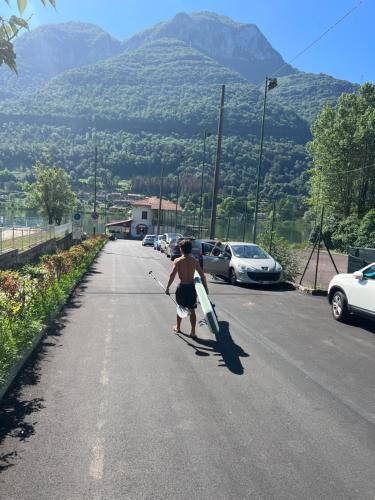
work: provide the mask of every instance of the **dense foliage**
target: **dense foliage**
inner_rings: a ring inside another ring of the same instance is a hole
[[[375,85],[368,83],[362,86],[358,94],[344,94],[340,97],[337,107],[326,106],[312,126],[313,139],[307,147],[313,159],[314,167],[311,172],[311,204],[316,207],[322,205],[336,216],[347,217],[354,215],[359,218],[363,217],[367,211],[375,206],[375,185],[374,181],[375,167]]]
[[[371,209],[361,220],[355,215],[351,215],[345,218],[333,214],[329,214],[325,219],[323,225],[322,230],[325,242],[330,247],[343,252],[347,251],[348,246],[371,248],[375,248],[375,209]],[[317,226],[310,236],[311,243],[315,242],[318,235],[318,228]]]
[[[99,148],[99,174],[110,171],[113,176],[132,180],[133,191],[158,195],[161,166],[167,178],[165,182],[165,195],[173,197],[176,192],[176,174],[181,173],[181,203],[188,208],[196,207],[200,186],[204,130],[210,130],[213,134],[208,141],[207,162],[204,175],[204,192],[208,201],[211,188],[213,159],[214,155],[221,84],[226,83],[223,147],[220,182],[220,214],[231,215],[240,208],[229,199],[240,196],[240,204],[252,203],[259,150],[259,138],[263,104],[263,93],[233,68],[234,62],[224,63],[208,51],[199,50],[194,40],[182,40],[189,35],[177,30],[179,39],[171,38],[173,30],[167,30],[168,38],[159,37],[163,30],[139,35],[134,46],[126,44],[126,50],[96,63],[83,66],[77,61],[75,69],[61,73],[35,92],[21,93],[17,99],[4,101],[0,108],[0,169],[28,171],[47,148],[56,165],[69,171],[76,189],[80,189],[80,180],[92,179],[94,162],[92,130],[96,129]],[[341,92],[356,87],[323,75],[310,75],[294,71],[290,75],[279,79],[278,87],[269,93],[265,127],[264,155],[262,169],[262,201],[281,201],[291,216],[301,216],[305,209],[309,161],[303,145],[311,138],[309,123],[326,102],[335,103]],[[78,27],[65,26],[73,40]],[[214,24],[222,22],[226,25],[229,21],[214,15]],[[85,33],[84,40],[92,40],[88,28],[82,28]],[[55,35],[60,40],[63,30],[59,27]],[[52,43],[51,58],[55,60],[55,48]],[[206,15],[194,21],[206,22]],[[83,57],[88,57],[84,41]]]
[[[4,381],[9,368],[16,362],[23,350],[31,345],[34,338],[56,313],[65,302],[73,287],[86,271],[105,241],[104,237],[97,237],[76,245],[65,251],[43,257],[40,264],[34,266],[28,265],[18,271],[0,271],[0,386]]]

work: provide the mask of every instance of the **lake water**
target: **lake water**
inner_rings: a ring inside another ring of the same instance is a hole
[[[42,227],[48,225],[48,221],[42,217],[34,210],[5,210],[0,208],[0,227]],[[298,219],[293,221],[275,221],[275,231],[281,236],[291,243],[300,244],[308,241],[312,229],[312,225],[307,223],[302,219]],[[217,220],[216,230],[216,234],[219,239],[237,240],[242,241],[244,236],[244,222],[239,218],[224,219],[219,217]],[[107,217],[103,214],[99,214],[99,219],[95,225],[92,219],[90,212],[83,213],[82,217],[83,225],[83,230],[88,234],[94,234],[94,226],[96,234],[104,232],[106,222],[127,218],[123,211],[117,212],[108,212]],[[192,215],[180,214],[178,222],[179,226],[185,228],[185,232],[192,234],[197,233],[198,217]],[[161,231],[166,232],[174,231],[175,219],[175,215],[171,212],[165,218],[165,224],[163,224]],[[251,220],[247,222],[245,233],[245,241],[251,241],[253,228]],[[209,230],[209,219],[207,216],[203,223],[203,227],[207,230],[203,233],[203,237],[207,237]],[[265,221],[259,220],[258,224],[258,234],[262,232],[262,227]]]

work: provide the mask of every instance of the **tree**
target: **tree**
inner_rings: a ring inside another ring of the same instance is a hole
[[[22,29],[29,29],[28,21],[22,17],[27,6],[28,0],[17,0],[19,16],[12,15],[8,20],[0,16],[0,65],[5,64],[12,70],[17,73],[16,56],[14,51],[13,40]],[[56,7],[56,0],[40,0],[45,7],[48,2],[54,7]],[[9,5],[11,4],[11,0],[3,0]]]
[[[69,214],[76,203],[76,197],[72,190],[70,176],[63,168],[45,166],[41,162],[37,162],[35,166],[35,172],[36,182],[28,186],[29,194],[28,200],[30,207],[37,208],[43,215],[47,216],[49,225],[55,223],[60,226],[63,216]]]
[[[326,106],[316,120],[312,127],[313,140],[306,146],[313,160],[314,167],[311,171],[311,193],[310,204],[316,207],[324,204],[329,211],[344,217],[355,215],[361,218],[375,203],[375,189],[372,180],[375,173],[375,166],[370,166],[375,163],[375,85],[366,82],[360,89],[358,94],[342,94],[336,107]]]

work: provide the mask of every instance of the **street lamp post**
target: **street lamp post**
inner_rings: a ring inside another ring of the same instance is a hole
[[[256,243],[257,229],[257,225],[259,202],[260,176],[261,172],[262,158],[263,150],[264,130],[266,107],[267,95],[267,91],[271,90],[277,86],[277,78],[270,78],[266,77],[265,84],[264,95],[263,112],[261,130],[261,135],[259,157],[257,171],[256,195],[255,202],[254,216],[253,237],[253,243]]]
[[[202,211],[203,199],[203,193],[204,171],[205,164],[206,148],[206,139],[211,136],[211,132],[207,131],[206,130],[204,134],[203,153],[202,163],[201,180],[200,200],[199,213],[198,232],[198,236],[202,238],[202,233],[203,215]]]

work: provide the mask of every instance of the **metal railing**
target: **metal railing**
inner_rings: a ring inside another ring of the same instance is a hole
[[[16,227],[0,227],[0,254],[6,251],[18,249],[20,251],[27,249],[55,238],[58,239],[68,235],[72,230],[72,223],[71,222],[58,226],[54,226],[52,225],[38,228],[32,227],[27,228],[23,227],[18,228]]]

